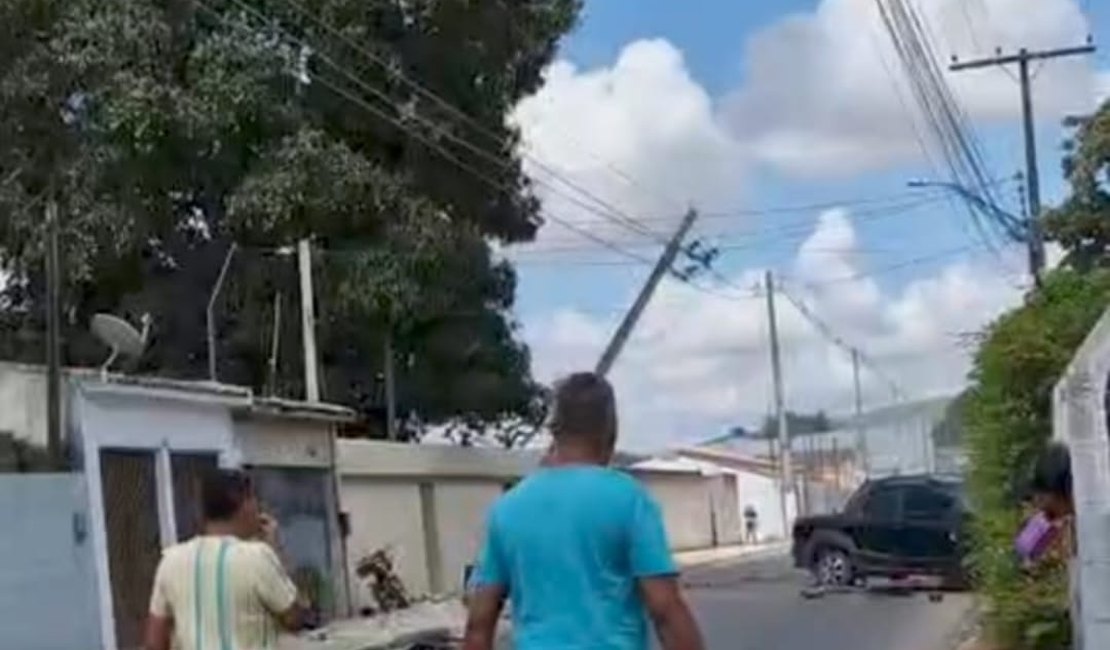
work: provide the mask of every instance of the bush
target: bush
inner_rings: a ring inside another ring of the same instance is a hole
[[[1052,435],[1052,390],[1077,349],[1110,302],[1110,271],[1102,270],[1084,274],[1062,269],[1049,275],[1042,289],[1032,294],[1027,304],[1005,315],[988,328],[975,360],[964,418],[971,463],[969,490],[978,515],[973,533],[972,571],[987,601],[987,627],[999,643],[1011,650],[1056,650],[1067,646],[1071,632],[1067,614],[1067,580],[1064,562],[1046,562],[1032,574],[1022,571],[1013,552],[1013,539],[1023,519],[1021,492],[1034,461]]]

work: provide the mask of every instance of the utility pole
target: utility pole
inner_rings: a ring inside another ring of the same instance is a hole
[[[47,202],[46,215],[48,234],[46,262],[47,288],[46,320],[47,332],[46,348],[47,370],[47,444],[50,461],[56,469],[61,469],[65,466],[62,445],[61,391],[61,373],[62,357],[60,328],[61,324],[61,279],[59,242],[60,234],[59,213],[56,201],[52,198]]]
[[[281,342],[282,312],[282,300],[283,296],[281,291],[275,293],[273,312],[273,333],[271,343],[271,350],[268,362],[268,381],[267,379],[268,392],[272,397],[276,397],[278,392],[278,368]]]
[[[632,306],[621,322],[597,364],[595,371],[598,375],[604,376],[610,371],[661,280],[666,275],[681,249],[684,240],[697,217],[697,212],[691,208],[686,214],[677,230],[667,245]]]
[[[211,293],[206,309],[206,327],[208,354],[209,380],[218,383],[218,370],[216,344],[215,304],[223,289],[231,263],[237,250],[237,243],[231,242]]]
[[[396,395],[395,372],[395,361],[393,347],[393,338],[391,330],[387,330],[384,341],[383,352],[383,358],[386,399],[387,431],[388,440],[397,441]]]
[[[315,310],[310,239],[299,239],[298,246],[298,262],[301,296],[302,336],[304,359],[305,393],[307,402],[315,403],[320,401],[320,396],[315,329]]]
[[[866,481],[870,472],[868,453],[869,454],[865,427],[863,421],[863,402],[860,375],[860,353],[853,347],[852,352],[853,375],[855,399],[856,453],[859,459],[858,464]]]
[[[1040,286],[1045,262],[1038,166],[1037,159],[1031,84],[1029,65],[1031,61],[1042,61],[1065,57],[1093,54],[1096,50],[1093,44],[1089,43],[1083,46],[1050,50],[1032,51],[1022,47],[1017,54],[1003,55],[967,62],[955,62],[949,67],[953,71],[958,71],[1005,65],[1016,63],[1019,67],[1025,148],[1027,189],[1029,202],[1028,232],[1031,268],[1036,286]]]
[[[780,493],[780,504],[785,535],[789,533],[789,499],[794,493],[794,484],[791,447],[784,401],[784,385],[782,373],[775,302],[775,286],[772,272],[768,270],[765,275],[765,289],[768,315],[775,412],[777,423],[779,447],[780,479],[782,483]]]

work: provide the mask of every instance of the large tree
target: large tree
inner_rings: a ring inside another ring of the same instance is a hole
[[[1064,160],[1064,171],[1072,190],[1067,199],[1047,216],[1047,236],[1065,248],[1067,265],[1082,270],[1106,266],[1110,258],[1110,102],[1089,119],[1080,122],[1074,137],[1066,143],[1068,154]]]
[[[1068,620],[1067,573],[1065,564],[1050,559],[1031,570],[1020,565],[1013,552],[1013,539],[1029,509],[1022,499],[1032,466],[1052,435],[1052,392],[1063,371],[1110,302],[1110,174],[1110,107],[1110,103],[1079,127],[1064,164],[1072,192],[1047,218],[1047,234],[1066,250],[1065,266],[1046,275],[1044,285],[1031,293],[1022,306],[1005,315],[987,328],[973,364],[972,385],[948,415],[962,417],[962,433],[970,451],[969,488],[976,506],[971,560],[982,593],[987,598],[987,624],[1002,647],[1017,650],[1044,650],[1068,646],[1072,628]]]
[[[154,316],[153,343],[135,370],[187,378],[207,377],[204,306],[234,243],[226,288],[217,304],[219,378],[291,396],[302,394],[297,282],[289,247],[303,237],[313,238],[324,384],[327,399],[356,406],[373,420],[382,407],[383,342],[391,339],[397,368],[399,407],[407,422],[465,422],[475,426],[534,413],[538,390],[511,316],[516,274],[492,254],[489,241],[518,242],[532,238],[543,219],[517,153],[518,133],[505,119],[517,101],[537,88],[558,40],[574,23],[579,0],[165,0],[0,0],[0,261],[6,280],[0,305],[0,356],[27,361],[42,360],[44,319],[44,207],[52,199],[59,207],[64,255],[65,355],[70,364],[97,364],[105,352],[86,330],[89,317],[99,311]],[[277,373],[268,371],[273,337],[278,337]]]

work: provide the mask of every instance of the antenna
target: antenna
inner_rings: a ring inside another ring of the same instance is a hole
[[[91,332],[111,349],[111,353],[100,369],[102,380],[107,380],[109,369],[119,356],[130,358],[139,358],[145,350],[152,320],[150,314],[144,314],[141,319],[142,325],[141,333],[125,320],[110,314],[98,313],[92,319],[90,325]]]

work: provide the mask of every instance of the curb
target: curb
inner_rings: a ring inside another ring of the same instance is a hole
[[[982,614],[979,603],[974,603],[963,616],[957,628],[948,638],[946,646],[949,650],[975,650],[981,647],[981,627],[980,622]]]
[[[681,571],[685,572],[689,570],[709,568],[720,565],[733,565],[788,555],[790,547],[790,543],[776,543],[750,550],[743,547],[738,547],[735,553],[728,553],[725,547],[720,554],[713,556],[708,556],[703,559],[691,559],[683,560],[680,553],[677,562]]]

